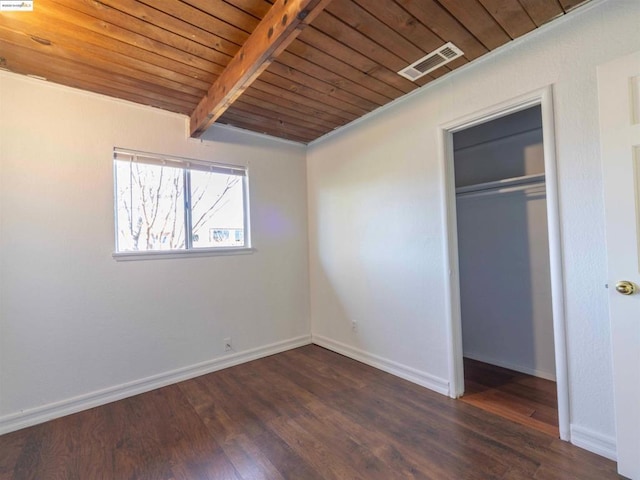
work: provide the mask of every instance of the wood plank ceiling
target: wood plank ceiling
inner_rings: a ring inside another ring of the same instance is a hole
[[[253,83],[239,85],[235,101],[216,115],[217,122],[300,142],[307,143],[378,108],[407,93],[567,13],[586,0],[333,0],[307,3],[317,5],[308,25],[298,25],[299,35],[281,52],[276,48],[266,52],[267,68],[258,66]],[[35,0],[33,12],[0,12],[0,68],[18,73],[43,77],[50,81],[192,116],[213,85],[273,6],[262,0]],[[412,83],[396,72],[447,42],[453,42],[465,55]]]

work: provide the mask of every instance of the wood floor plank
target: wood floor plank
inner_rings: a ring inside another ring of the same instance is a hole
[[[414,390],[415,386],[408,382],[399,386],[397,382],[387,383],[376,381],[374,386],[368,387],[395,405],[402,405],[413,415],[424,420],[430,430],[442,438],[454,438],[453,443],[447,446],[458,451],[473,450],[478,451],[481,455],[500,463],[505,463],[511,467],[516,466],[523,471],[535,472],[540,464],[536,459],[524,454],[517,449],[511,447],[510,442],[501,442],[505,434],[502,430],[493,429],[471,423],[466,423],[474,417],[462,418],[458,407],[459,401],[451,400],[445,403],[440,402],[432,404],[429,399],[420,395]],[[549,438],[540,437],[537,432],[531,431],[535,443],[540,443],[540,440],[549,442]],[[510,432],[515,438],[520,436],[523,432]],[[452,417],[460,420],[452,423]],[[497,417],[498,421],[504,421]]]
[[[405,478],[436,480],[539,479],[561,479],[602,480],[618,478],[614,463],[547,435],[457,400],[449,398],[316,346],[306,346],[220,371],[9,434],[0,436],[0,479],[174,479],[275,479],[346,479],[381,480]]]
[[[338,461],[338,452],[328,445],[323,443],[321,438],[317,438],[315,429],[309,429],[299,423],[300,416],[296,418],[277,418],[269,421],[269,427],[273,431],[316,471],[322,471],[325,478],[334,479],[350,478],[356,480],[366,480],[364,476],[353,467],[352,462]]]
[[[557,406],[557,395],[555,382],[535,377],[515,371],[465,358],[464,362],[465,380],[465,394],[460,400],[464,402],[513,421],[530,427],[555,437],[559,437]]]
[[[222,447],[228,457],[233,464],[242,479],[255,479],[284,480],[286,477],[280,473],[265,453],[260,449],[258,445],[245,435],[240,435],[223,443]]]
[[[532,410],[528,413],[522,413],[506,406],[506,403],[504,399],[481,398],[476,395],[462,400],[468,404],[473,405],[484,410],[515,422],[554,436],[558,434],[558,428],[531,417],[536,410]]]
[[[536,411],[535,406],[533,406],[528,402],[524,402],[517,397],[498,390],[489,390],[472,395],[463,397],[465,402],[472,402],[475,404],[488,404],[493,405],[495,409],[503,408],[517,415],[529,417]]]

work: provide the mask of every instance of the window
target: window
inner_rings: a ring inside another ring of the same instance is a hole
[[[247,177],[246,167],[215,164],[138,152],[114,149],[116,242],[116,254],[156,252],[230,251],[248,248]]]

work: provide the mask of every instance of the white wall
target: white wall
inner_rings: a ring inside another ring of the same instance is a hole
[[[206,133],[212,141],[187,140],[185,117],[6,73],[0,73],[0,432],[202,372],[310,341],[305,150],[304,146],[221,129]],[[257,251],[251,255],[117,262],[111,257],[114,247],[112,152],[113,146],[249,166],[252,240]],[[222,338],[232,336],[237,356],[224,355]]]
[[[437,126],[548,85],[553,84],[565,283],[571,406],[572,441],[614,454],[613,396],[607,298],[604,287],[606,270],[601,170],[599,148],[596,66],[610,59],[611,54],[622,55],[640,49],[640,3],[636,0],[610,0],[575,12],[567,19],[533,34],[496,54],[356,123],[312,144],[308,152],[308,169],[312,332],[316,341],[406,375],[410,374],[436,389],[446,391],[447,365],[445,310],[445,241],[443,227],[443,175],[438,159]],[[352,318],[359,322],[356,333],[349,327]]]

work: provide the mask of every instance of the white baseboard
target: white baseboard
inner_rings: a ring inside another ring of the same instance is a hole
[[[570,427],[571,435],[571,443],[579,447],[614,461],[617,461],[617,450],[615,438],[603,435],[586,428],[578,426],[572,424]]]
[[[440,378],[414,368],[406,366],[379,356],[320,335],[312,335],[312,343],[336,352],[404,379],[417,384],[444,395],[449,395],[449,382],[445,379]]]
[[[544,371],[521,366],[502,361],[498,359],[488,357],[484,355],[464,351],[463,356],[468,358],[474,360],[512,370],[552,381],[556,381],[555,373],[546,372]]]
[[[305,335],[299,337],[228,355],[189,366],[93,392],[35,408],[0,417],[0,435],[81,411],[149,391],[236,365],[306,345],[311,344],[311,335]]]

